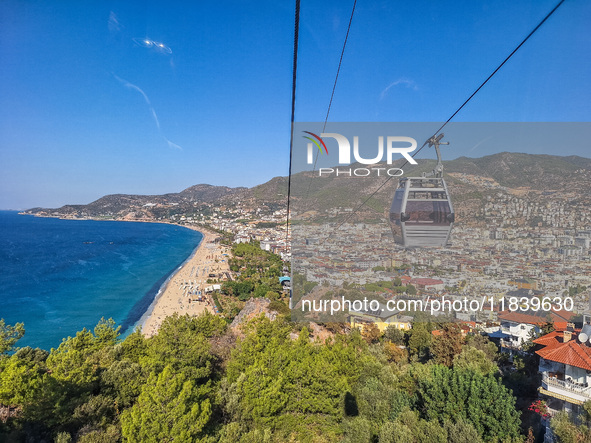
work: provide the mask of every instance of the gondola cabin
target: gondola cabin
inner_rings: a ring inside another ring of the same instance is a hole
[[[390,212],[390,223],[395,241],[405,247],[442,247],[447,245],[455,218],[453,209],[446,184],[442,177],[408,177],[400,179],[398,187],[395,192]]]

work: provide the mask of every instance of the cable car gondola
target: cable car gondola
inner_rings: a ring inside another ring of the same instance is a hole
[[[432,172],[421,177],[407,177],[399,179],[399,184],[394,196],[390,211],[390,223],[395,241],[405,247],[441,247],[447,245],[455,218],[452,204],[446,184],[443,178],[443,167],[439,148],[439,144],[450,144],[441,142],[444,134],[428,139],[429,147],[435,146],[438,162],[435,168]]]

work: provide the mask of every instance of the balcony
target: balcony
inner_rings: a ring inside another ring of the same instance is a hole
[[[515,350],[521,351],[521,346],[517,341],[505,340],[501,339],[500,342],[501,347],[503,348]]]
[[[545,371],[542,375],[542,387],[551,393],[555,393],[568,399],[573,399],[572,403],[580,403],[591,399],[591,387],[587,386],[567,380],[560,380],[556,378],[547,376],[549,375]]]

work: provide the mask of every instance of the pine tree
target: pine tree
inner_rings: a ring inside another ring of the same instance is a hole
[[[152,373],[144,386],[136,404],[122,414],[121,419],[123,437],[130,442],[184,442],[193,441],[199,437],[211,416],[211,407],[209,399],[200,399],[193,380],[188,380],[184,373],[175,374],[169,365],[158,375]]]

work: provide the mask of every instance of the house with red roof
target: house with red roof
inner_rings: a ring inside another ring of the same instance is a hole
[[[411,284],[420,289],[427,291],[440,291],[444,289],[444,283],[442,280],[429,278],[414,278],[411,280]]]
[[[406,275],[403,275],[399,277],[403,285],[409,285],[412,279],[411,277]]]
[[[534,340],[534,343],[542,347],[535,352],[540,356],[539,371],[542,375],[542,385],[539,389],[540,394],[545,398],[550,409],[556,411],[566,411],[577,415],[582,412],[582,404],[591,399],[591,344],[588,337],[591,332],[591,325],[584,325],[583,330],[575,329],[573,323],[568,323],[567,328],[561,328]]]
[[[500,324],[499,330],[489,335],[492,338],[500,339],[501,350],[505,349],[507,351],[520,349],[523,343],[527,341],[533,333],[539,334],[542,327],[549,322],[554,323],[568,321],[573,314],[571,311],[557,310],[546,311],[542,310],[535,311],[531,310],[527,311],[515,310],[517,311],[505,311],[499,312],[498,317]]]

